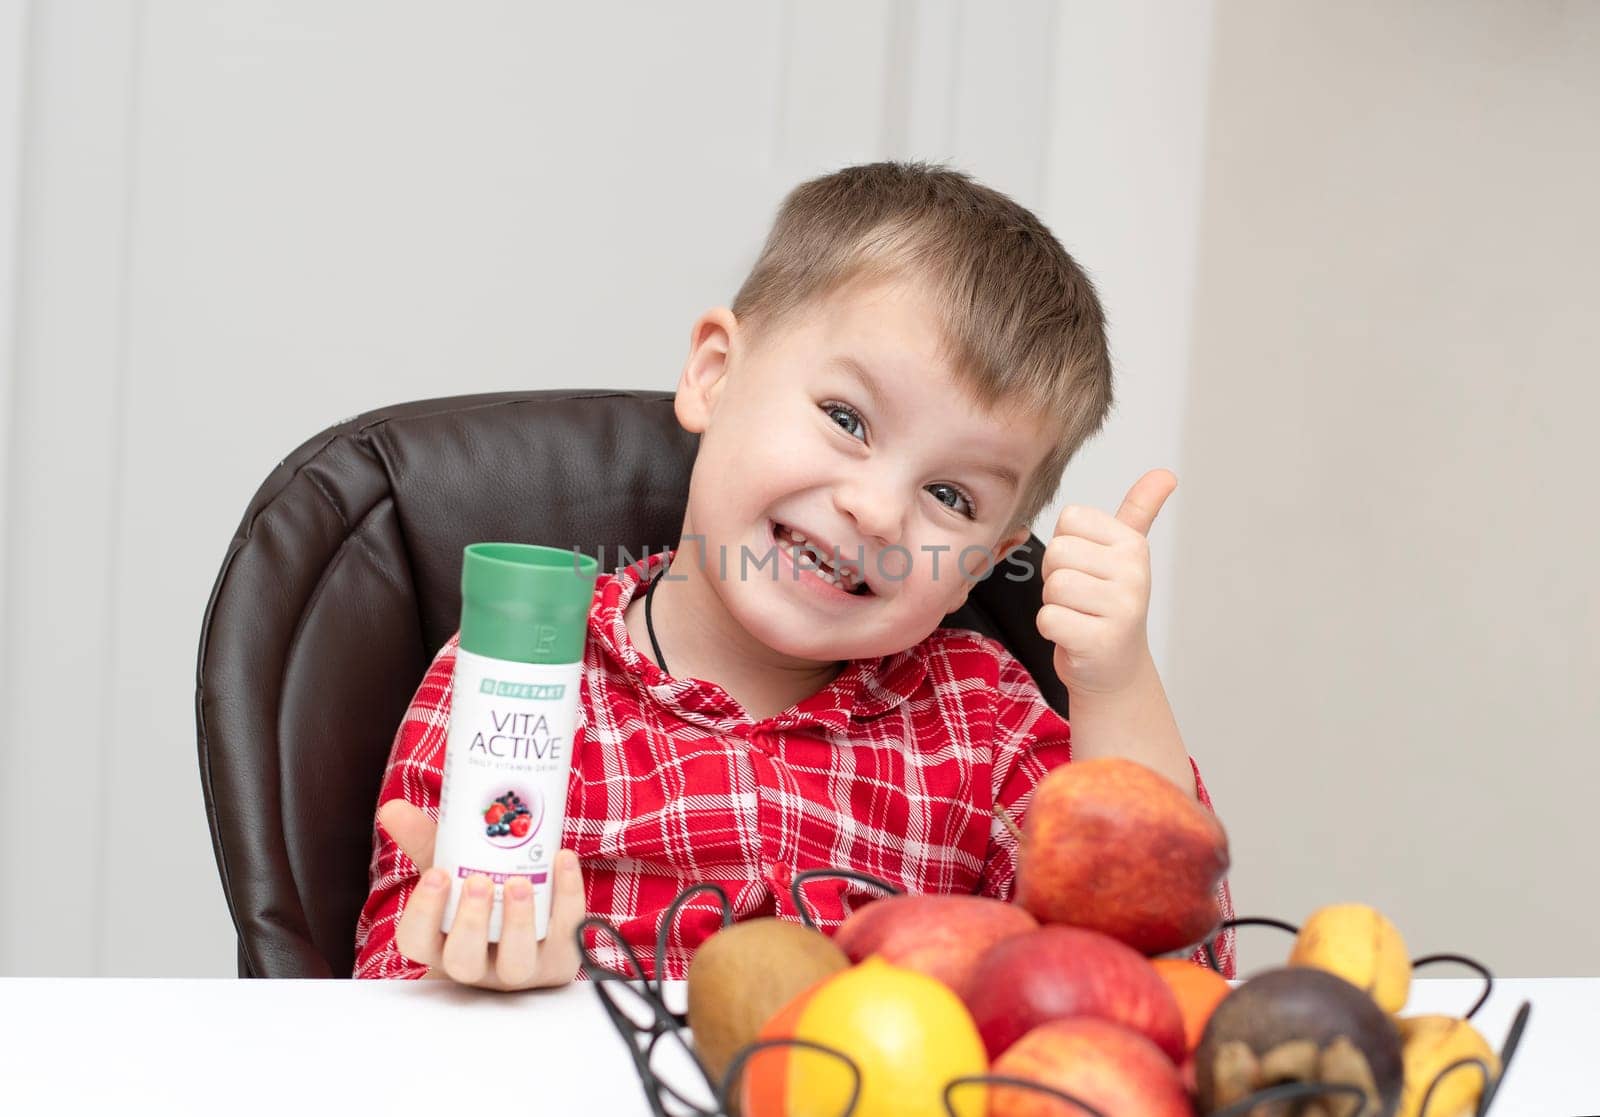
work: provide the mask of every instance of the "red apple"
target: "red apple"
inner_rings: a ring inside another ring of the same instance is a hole
[[[1017,900],[1043,923],[1060,923],[1100,930],[1150,956],[1167,953],[1197,945],[1216,929],[1221,919],[1218,887],[1230,864],[1226,834],[1214,815],[1165,777],[1134,760],[1109,757],[1075,762],[1053,769],[1038,785],[1024,822]]]
[[[1146,1037],[1175,1064],[1185,1056],[1185,1034],[1182,1015],[1174,995],[1147,958],[1105,934],[1081,928],[1053,925],[1002,940],[984,954],[970,975],[965,998],[992,1060],[1041,1023],[1075,1017],[1091,1017],[1113,1021]]]
[[[872,902],[847,918],[833,937],[835,943],[854,964],[875,953],[891,963],[935,977],[960,994],[980,956],[993,944],[1008,937],[1037,929],[1036,919],[1021,907],[991,898],[959,895],[898,895]]]
[[[1048,1022],[1027,1033],[994,1063],[991,1074],[1032,1080],[1076,1097],[1108,1117],[1192,1117],[1192,1110],[1175,1068],[1147,1038],[1116,1024],[1090,1017]],[[1044,1094],[1017,1087],[994,1086],[990,1098],[990,1117],[1078,1117],[1083,1110]]]

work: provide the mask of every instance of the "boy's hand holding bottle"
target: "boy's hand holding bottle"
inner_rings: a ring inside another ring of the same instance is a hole
[[[488,877],[480,874],[467,879],[449,934],[439,930],[451,890],[446,870],[432,866],[436,824],[414,805],[399,799],[382,804],[377,820],[422,873],[395,928],[396,946],[405,957],[429,967],[429,978],[445,978],[488,989],[513,990],[566,985],[575,978],[581,965],[574,932],[585,916],[585,897],[577,855],[565,849],[555,857],[553,891],[547,938],[541,943],[536,936],[534,893],[526,880],[516,879],[505,884],[499,943],[491,944],[488,937],[494,890]]]

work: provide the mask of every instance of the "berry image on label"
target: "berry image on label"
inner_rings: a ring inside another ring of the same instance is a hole
[[[544,814],[542,798],[537,791],[529,789],[508,788],[485,806],[482,813],[485,839],[499,848],[512,848],[525,844],[537,831]]]

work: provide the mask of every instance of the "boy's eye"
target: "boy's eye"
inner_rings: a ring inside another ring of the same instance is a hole
[[[865,425],[859,414],[852,408],[846,405],[835,402],[829,402],[822,405],[823,409],[834,422],[853,437],[857,437],[864,441]],[[860,436],[853,433],[856,428],[861,430]]]
[[[961,489],[946,483],[938,483],[928,486],[928,491],[932,492],[941,503],[962,512],[965,517],[969,519],[975,518],[975,507],[973,501]],[[957,502],[964,505],[964,509],[957,503],[951,503],[945,500],[941,494],[952,494]]]

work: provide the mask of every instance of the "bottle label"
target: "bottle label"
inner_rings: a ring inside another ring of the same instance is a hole
[[[538,939],[547,936],[554,856],[560,846],[578,711],[582,664],[524,664],[482,656],[457,648],[434,862],[451,873],[451,893],[441,929],[450,931],[466,877],[482,872],[495,883],[488,941],[499,942],[505,882],[520,876],[533,884]]]

